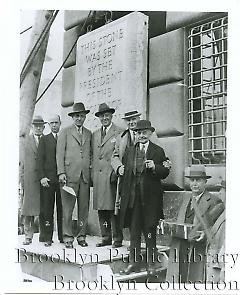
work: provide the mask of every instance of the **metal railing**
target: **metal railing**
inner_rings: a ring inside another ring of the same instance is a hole
[[[228,22],[227,16],[194,27],[189,29],[188,40],[188,110],[189,154],[190,164],[224,164],[226,160],[226,139],[227,109],[227,26]]]

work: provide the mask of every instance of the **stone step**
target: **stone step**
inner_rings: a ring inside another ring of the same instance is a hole
[[[145,282],[148,277],[149,277],[146,270],[144,269],[142,269],[142,270],[138,272],[134,272],[130,274],[126,275],[115,274],[115,277],[116,281],[122,282],[129,281],[133,281],[133,280],[137,282]],[[161,267],[155,269],[155,273],[153,277],[151,278],[149,278],[149,282],[163,282],[165,279],[167,267]]]
[[[32,244],[27,246],[22,245],[24,238],[23,236],[19,236],[18,260],[21,266],[22,272],[48,282],[73,280],[76,281],[89,281],[96,280],[102,273],[105,280],[106,272],[108,272],[109,279],[112,275],[120,281],[124,281],[126,279],[119,274],[120,270],[122,270],[128,266],[128,242],[124,242],[122,247],[116,249],[110,246],[100,247],[95,247],[96,243],[101,239],[98,237],[87,237],[88,247],[80,247],[75,240],[73,249],[66,249],[64,245],[57,242],[53,243],[51,247],[45,247],[43,243],[38,243],[38,237],[36,234]],[[158,251],[161,257],[161,262],[157,265],[158,273],[165,270],[167,263],[167,255],[168,247],[162,246],[158,246]],[[146,276],[145,265],[143,264],[143,271],[134,274],[134,279],[138,278],[140,280]],[[129,278],[131,280],[131,274]]]

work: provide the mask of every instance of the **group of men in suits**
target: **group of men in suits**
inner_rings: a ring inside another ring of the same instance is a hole
[[[49,124],[51,132],[47,135],[43,136],[43,132],[46,123],[41,116],[34,116],[32,123],[32,134],[26,138],[24,153],[23,179],[22,184],[24,195],[21,214],[24,216],[24,226],[25,238],[24,245],[28,245],[32,243],[34,231],[34,223],[35,217],[39,216],[39,229],[40,233],[39,237],[39,241],[45,243],[45,246],[51,246],[54,226],[54,221],[53,216],[55,200],[56,200],[58,237],[59,241],[63,243],[62,230],[62,206],[60,190],[57,172],[56,157],[56,152],[57,138],[61,123],[59,115],[52,115],[49,119]]]
[[[73,248],[74,236],[72,230],[72,216],[75,204],[77,201],[78,215],[78,224],[77,243],[83,247],[87,246],[86,235],[89,204],[90,186],[93,185],[93,209],[97,210],[102,238],[101,242],[95,246],[99,247],[110,245],[121,248],[123,237],[122,230],[125,224],[125,213],[129,218],[130,210],[124,213],[122,208],[116,216],[115,212],[117,185],[117,181],[119,177],[118,186],[119,195],[123,195],[124,187],[131,186],[131,171],[135,174],[139,166],[139,159],[133,163],[127,159],[138,156],[134,153],[136,145],[147,143],[154,129],[149,121],[140,120],[140,113],[136,110],[125,113],[123,118],[127,124],[128,129],[124,130],[113,123],[112,119],[115,109],[111,108],[105,103],[100,104],[95,116],[99,118],[102,126],[93,133],[83,126],[88,112],[83,103],[75,103],[72,110],[68,115],[72,117],[73,124],[65,128],[59,133],[61,123],[58,115],[53,116],[49,122],[51,133],[47,135],[42,135],[46,122],[39,116],[35,117],[32,122],[33,132],[26,141],[25,154],[25,170],[24,199],[22,212],[24,216],[25,234],[25,245],[31,244],[33,236],[33,231],[28,235],[30,220],[39,215],[40,225],[40,232],[39,241],[44,242],[46,246],[51,246],[53,231],[53,217],[55,198],[57,207],[58,235],[59,241],[64,243],[67,248]],[[162,193],[160,179],[167,177],[170,167],[163,167],[164,173],[160,173],[157,165],[167,161],[163,149],[149,142],[149,158],[147,158],[148,149],[147,147],[142,159],[141,168],[138,172],[138,189],[140,182],[148,186],[152,175],[155,180],[151,196],[155,196],[155,189],[160,194],[155,197],[160,199],[151,205],[147,210],[153,210],[157,202],[161,208]],[[34,183],[35,188],[29,193],[26,184]],[[70,187],[73,191],[75,196],[69,193],[64,187]],[[142,182],[139,177],[141,173],[145,175],[145,170],[148,171]],[[123,200],[123,208],[128,209],[128,202]],[[26,166],[29,162],[33,165],[30,169]],[[155,224],[159,215],[160,210],[155,218]],[[132,165],[128,169],[128,161]],[[141,227],[136,229],[141,232]],[[141,195],[147,192],[141,191]],[[39,141],[37,136],[42,137]],[[130,195],[125,198],[132,198]],[[154,162],[154,158],[156,162],[156,168]],[[129,178],[128,183],[125,178]],[[147,184],[144,183],[147,178]],[[154,225],[151,222],[150,227]]]
[[[40,241],[45,242],[45,246],[52,246],[54,201],[56,197],[58,219],[58,235],[59,241],[64,243],[67,248],[73,248],[74,238],[72,226],[72,217],[75,204],[77,201],[78,221],[78,231],[76,235],[77,243],[82,247],[88,246],[86,239],[89,206],[90,186],[93,186],[93,209],[97,210],[102,239],[96,246],[101,247],[109,245],[113,247],[121,247],[123,238],[122,228],[128,227],[130,231],[130,242],[129,265],[121,273],[126,274],[140,270],[141,244],[141,237],[143,233],[146,244],[146,257],[151,258],[146,261],[147,273],[152,276],[155,272],[155,258],[157,254],[156,241],[156,231],[159,219],[163,217],[163,191],[161,180],[167,177],[171,168],[171,163],[162,147],[152,142],[151,138],[155,129],[148,120],[140,120],[140,113],[135,110],[125,113],[123,118],[127,125],[127,129],[123,130],[112,122],[115,109],[111,108],[105,103],[100,104],[95,116],[99,118],[102,126],[93,133],[83,126],[88,112],[82,102],[74,103],[72,111],[68,115],[73,119],[73,124],[65,128],[58,134],[61,122],[59,116],[53,116],[49,122],[51,133],[47,135],[42,135],[45,123],[41,117],[35,117],[33,121],[33,134],[26,140],[25,157],[24,190],[24,199],[22,213],[25,217],[25,245],[31,244],[33,235],[32,224],[35,216],[39,215],[40,225]],[[173,250],[170,254],[169,268],[167,276],[176,272],[183,274],[187,270],[186,279],[189,274],[202,274],[203,270],[200,266],[183,264],[179,263],[179,269],[171,263],[172,255],[177,248],[181,254],[189,247],[196,247],[199,253],[206,250],[206,240],[210,236],[209,229],[214,223],[222,211],[222,202],[205,191],[207,176],[204,167],[192,166],[189,178],[192,195],[188,200],[184,200],[179,212],[179,221],[191,223],[195,226],[191,237],[186,241],[182,241],[173,237]]]

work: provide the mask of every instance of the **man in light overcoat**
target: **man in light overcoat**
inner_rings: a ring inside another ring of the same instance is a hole
[[[92,135],[90,131],[83,126],[87,114],[90,110],[86,110],[83,103],[80,102],[73,105],[73,111],[67,114],[73,118],[74,123],[70,126],[62,130],[57,141],[57,150],[56,154],[57,164],[57,171],[60,183],[68,187],[72,188],[76,196],[68,192],[61,188],[61,192],[63,213],[63,238],[66,248],[73,248],[73,244],[74,238],[72,230],[72,216],[75,203],[77,199],[78,215],[78,224],[79,230],[77,236],[77,241],[80,246],[84,247],[88,246],[86,239],[86,233],[89,207],[90,185],[91,148],[91,143]]]
[[[112,166],[117,175],[121,175],[122,176],[124,172],[124,155],[128,148],[135,143],[135,131],[133,130],[136,126],[137,123],[140,119],[140,115],[142,114],[135,110],[134,111],[130,111],[125,113],[123,118],[126,123],[128,127],[126,130],[125,130],[118,136],[113,154],[111,161]]]
[[[135,133],[134,128],[136,127],[137,123],[140,119],[140,115],[142,114],[135,110],[133,111],[126,112],[122,118],[126,123],[128,128],[121,133],[117,138],[116,142],[115,147],[111,161],[111,164],[117,176],[119,177],[118,182],[118,188],[116,197],[115,210],[115,214],[118,214],[119,212],[120,205],[121,199],[122,177],[124,173],[124,168],[126,163],[127,153],[129,147],[135,144]]]
[[[119,227],[118,217],[114,216],[114,212],[116,193],[116,179],[115,174],[111,165],[111,159],[115,145],[117,136],[124,130],[112,123],[112,115],[115,111],[114,109],[109,107],[106,103],[102,103],[95,115],[101,120],[102,127],[93,133],[93,205],[93,209],[98,210],[98,214],[102,238],[102,241],[95,246],[100,247],[107,245],[111,245],[113,239],[113,247],[122,247],[122,232]]]
[[[24,217],[24,224],[25,240],[23,243],[24,245],[28,245],[32,243],[33,236],[34,232],[34,221],[35,217],[40,215],[40,185],[37,168],[37,153],[39,141],[42,135],[43,135],[44,125],[46,123],[41,116],[34,116],[32,123],[32,129],[33,133],[26,138],[24,149],[23,181],[22,185],[23,189],[23,199],[22,210],[21,212]],[[41,234],[41,226],[40,228],[40,236]]]

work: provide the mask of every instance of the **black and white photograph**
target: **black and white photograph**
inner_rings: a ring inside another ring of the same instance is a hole
[[[77,5],[64,8],[60,5],[32,6],[19,6],[13,16],[18,15],[19,22],[14,27],[16,31],[16,57],[2,56],[8,66],[16,62],[17,69],[6,75],[13,75],[17,85],[16,97],[5,97],[2,128],[10,128],[1,151],[5,168],[2,176],[4,197],[7,201],[2,220],[3,271],[5,279],[3,294],[130,294],[160,294],[164,292],[194,294],[238,294],[240,290],[239,272],[240,268],[240,256],[238,226],[238,178],[239,156],[236,152],[238,127],[237,110],[239,70],[239,56],[235,53],[239,45],[235,20],[239,3],[230,0],[229,5],[195,6],[150,6],[136,5],[117,8],[95,5]],[[9,124],[13,119],[17,121],[13,127]],[[15,144],[7,138],[13,135]],[[6,154],[12,158],[8,164]]]

